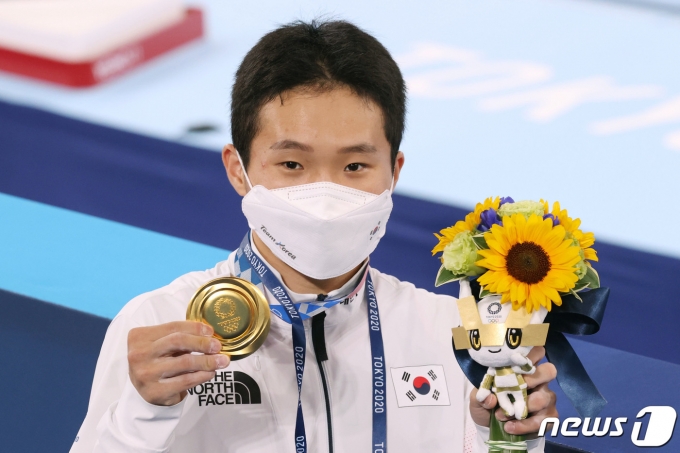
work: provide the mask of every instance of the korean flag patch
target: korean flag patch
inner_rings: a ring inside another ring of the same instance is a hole
[[[399,407],[428,406],[446,406],[450,405],[448,391],[444,374],[444,368],[440,365],[428,365],[424,366],[391,368],[391,374],[396,394]]]

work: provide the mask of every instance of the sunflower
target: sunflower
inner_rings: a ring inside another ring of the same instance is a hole
[[[433,233],[440,242],[432,249],[432,255],[443,251],[447,244],[454,240],[457,234],[464,231],[475,231],[481,221],[481,213],[486,210],[492,208],[498,211],[501,201],[500,197],[493,198],[489,197],[482,203],[477,203],[473,212],[466,215],[465,220],[458,221],[455,225],[441,230],[439,234]]]
[[[578,241],[584,253],[585,260],[595,261],[599,261],[596,252],[592,247],[595,241],[594,235],[591,231],[585,233],[579,228],[582,221],[578,218],[574,219],[570,218],[566,209],[564,210],[560,209],[560,204],[556,201],[553,205],[552,215],[560,220],[559,222],[572,237]],[[545,204],[547,214],[547,201]]]
[[[551,309],[551,302],[561,306],[561,298],[558,292],[567,292],[574,287],[578,279],[575,266],[580,260],[579,249],[567,235],[565,227],[561,225],[553,226],[553,220],[533,214],[527,220],[522,213],[503,218],[503,225],[494,225],[484,236],[489,249],[482,249],[477,252],[484,258],[474,263],[489,270],[477,279],[484,288],[492,293],[501,294],[501,303],[511,301],[514,310],[524,305],[529,313],[541,306]]]

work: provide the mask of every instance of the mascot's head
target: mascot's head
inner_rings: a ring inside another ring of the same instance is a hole
[[[543,307],[529,314],[523,306],[518,310],[513,310],[510,303],[500,304],[501,295],[492,295],[482,298],[478,303],[471,293],[469,283],[463,279],[461,283],[461,296],[457,302],[462,326],[452,329],[455,349],[468,349],[471,357],[475,362],[488,367],[499,367],[512,365],[511,356],[516,353],[526,356],[533,346],[543,346],[546,340],[549,324],[543,322],[548,311]]]

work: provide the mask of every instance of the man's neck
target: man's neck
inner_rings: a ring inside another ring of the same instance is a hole
[[[291,267],[274,255],[274,253],[261,241],[257,234],[252,234],[254,244],[260,254],[274,269],[280,273],[284,283],[291,291],[302,294],[327,294],[341,287],[350,280],[363,265],[363,262],[353,269],[346,273],[340,276],[327,279],[315,279],[304,275]]]

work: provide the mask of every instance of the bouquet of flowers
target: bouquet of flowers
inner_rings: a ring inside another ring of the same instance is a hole
[[[501,303],[510,301],[514,310],[524,305],[529,313],[543,305],[550,312],[552,304],[561,305],[561,295],[572,294],[579,298],[578,291],[600,287],[599,275],[591,265],[591,261],[599,261],[596,252],[592,247],[595,241],[593,233],[584,233],[580,228],[580,219],[573,219],[555,202],[551,212],[547,201],[515,201],[509,197],[491,197],[480,203],[461,221],[435,235],[439,241],[432,251],[433,255],[441,251],[442,264],[436,278],[436,286],[454,281],[476,277],[481,289],[480,298],[493,294],[501,294]]]
[[[579,219],[574,219],[555,202],[551,210],[547,201],[515,201],[509,197],[495,197],[480,203],[461,221],[435,235],[439,241],[432,251],[433,255],[441,252],[441,265],[436,278],[436,286],[460,280],[461,292],[457,302],[461,325],[452,329],[454,352],[459,363],[470,381],[478,387],[476,398],[481,402],[491,393],[496,394],[499,405],[507,416],[523,419],[528,416],[528,387],[522,375],[533,374],[536,368],[527,356],[532,347],[545,345],[547,358],[558,368],[558,382],[582,416],[594,416],[606,402],[599,393],[575,354],[563,354],[571,347],[562,333],[593,334],[599,329],[609,293],[608,288],[600,288],[600,277],[590,263],[599,259],[593,247],[595,241],[593,233],[581,231]],[[493,409],[491,413],[489,452],[526,452],[525,437],[507,434]]]

